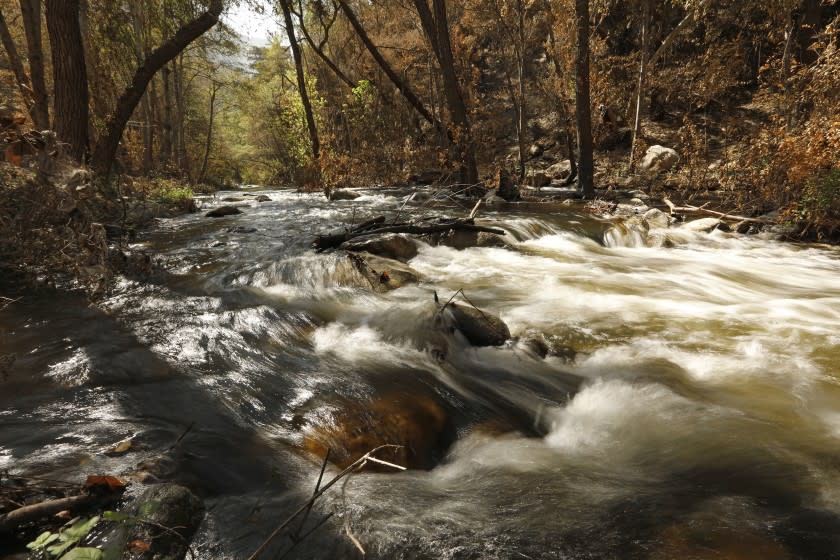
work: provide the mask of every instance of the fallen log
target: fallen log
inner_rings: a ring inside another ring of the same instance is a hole
[[[338,247],[343,243],[356,237],[389,233],[404,233],[420,235],[456,230],[483,232],[501,235],[506,235],[505,231],[500,229],[476,225],[470,220],[461,219],[442,223],[427,225],[419,225],[411,223],[393,225],[368,229],[360,231],[356,230],[345,231],[340,233],[317,236],[312,245],[316,251],[321,252]]]
[[[712,210],[706,209],[705,205],[700,207],[688,205],[684,206],[677,206],[667,198],[663,198],[663,202],[668,206],[671,215],[678,213],[686,213],[703,214],[717,217],[723,220],[751,222],[765,224],[775,224],[775,221],[759,218],[754,218],[724,213]]]
[[[45,517],[50,517],[64,510],[71,510],[90,505],[96,501],[100,497],[90,494],[81,495],[46,501],[21,507],[6,514],[0,515],[0,533],[12,531],[23,525]]]

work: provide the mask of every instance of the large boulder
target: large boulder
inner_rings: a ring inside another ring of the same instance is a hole
[[[205,216],[208,217],[216,218],[240,214],[243,212],[235,206],[225,205],[224,206],[220,206],[206,213]]]
[[[443,312],[446,316],[447,322],[451,327],[457,330],[474,346],[501,346],[511,337],[508,327],[499,317],[471,306],[449,302]]]
[[[654,172],[659,171],[666,171],[670,169],[679,162],[680,158],[678,154],[675,150],[659,145],[654,145],[649,148],[639,164],[641,169]]]
[[[492,188],[496,190],[496,195],[507,201],[512,201],[520,199],[520,192],[519,187],[510,172],[500,166],[496,171],[493,181]]]
[[[417,245],[407,236],[400,234],[385,234],[383,235],[368,236],[355,238],[342,244],[340,248],[353,252],[364,252],[383,257],[403,261],[408,261],[417,255],[418,251]]]
[[[329,195],[329,200],[334,201],[354,200],[360,197],[360,194],[352,191],[346,190],[337,189],[331,191]]]
[[[382,293],[396,289],[419,281],[419,273],[401,262],[364,253],[349,253],[349,258],[356,269],[368,282],[374,291]]]
[[[304,448],[316,458],[322,460],[329,449],[331,462],[340,468],[346,468],[365,454],[383,445],[396,445],[400,448],[381,450],[375,457],[412,469],[430,469],[442,458],[450,439],[447,434],[448,416],[443,407],[434,396],[426,395],[408,395],[398,394],[377,399],[367,403],[349,402],[343,404],[333,418],[325,419],[319,415],[317,424],[309,428],[305,436]],[[395,471],[370,463],[367,467],[390,472]]]
[[[563,179],[568,176],[571,172],[571,164],[570,160],[565,160],[560,162],[559,162],[552,165],[545,170],[545,174],[554,180]]]

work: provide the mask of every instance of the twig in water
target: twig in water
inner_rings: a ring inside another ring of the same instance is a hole
[[[384,449],[398,449],[403,446],[389,444],[380,446],[374,449],[358,459],[325,484],[321,489],[314,493],[310,499],[293,513],[271,533],[268,537],[252,555],[248,557],[248,560],[255,560],[282,531],[303,512],[312,507],[315,501],[333,486],[342,479],[353,472],[363,467],[374,454]]]

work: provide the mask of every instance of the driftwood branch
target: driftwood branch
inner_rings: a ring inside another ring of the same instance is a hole
[[[705,208],[705,205],[700,207],[688,205],[684,206],[677,206],[667,198],[663,198],[663,202],[668,206],[671,215],[676,213],[697,214],[702,214],[717,217],[723,220],[742,221],[765,224],[774,224],[773,220],[768,220],[760,218],[754,218],[731,214],[716,211]]]
[[[97,500],[96,496],[88,494],[46,501],[21,507],[1,516],[0,514],[0,533],[12,531],[18,527],[45,517],[49,517],[65,510],[70,510],[89,505]]]
[[[469,219],[460,219],[436,224],[424,225],[419,225],[411,223],[392,225],[361,230],[359,228],[339,233],[318,236],[313,243],[313,248],[320,252],[339,247],[342,243],[361,236],[391,233],[404,233],[420,235],[456,230],[483,232],[501,235],[506,235],[505,231],[500,229],[476,225]]]

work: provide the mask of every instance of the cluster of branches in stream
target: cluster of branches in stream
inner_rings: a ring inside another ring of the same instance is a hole
[[[707,0],[465,0],[415,0],[398,4],[349,0],[144,0],[125,4],[103,0],[0,0],[0,37],[5,55],[0,84],[9,118],[0,124],[7,129],[54,129],[71,159],[89,164],[101,179],[120,173],[142,176],[163,174],[196,184],[254,182],[323,188],[395,182],[437,174],[460,184],[476,185],[497,166],[511,168],[521,183],[553,162],[569,159],[578,188],[586,197],[628,175],[647,188],[682,188],[689,199],[694,192],[722,192],[740,212],[777,210],[819,235],[831,235],[838,220],[838,164],[835,155],[840,136],[836,90],[838,6],[835,0],[783,0],[724,3]],[[281,33],[267,46],[245,45],[227,24],[227,15],[247,8],[265,13]],[[683,156],[676,172],[656,179],[634,175],[641,155],[652,144],[672,144]],[[5,159],[19,163],[32,148],[11,134]]]

